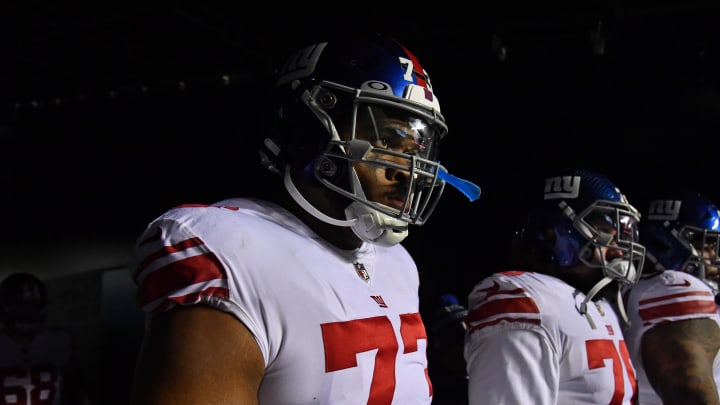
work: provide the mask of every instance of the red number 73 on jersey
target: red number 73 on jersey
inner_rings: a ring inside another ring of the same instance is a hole
[[[377,350],[370,391],[367,405],[389,405],[392,401],[396,384],[395,373],[395,360],[398,350],[398,344],[393,327],[388,317],[384,316],[373,317],[342,322],[329,323],[321,325],[326,359],[326,372],[328,372],[357,367],[357,354],[375,349]],[[418,350],[417,340],[427,338],[424,326],[419,313],[400,315],[401,325],[400,332],[403,344],[403,354],[412,353]],[[428,396],[432,396],[432,386],[425,369],[425,378],[428,384]]]

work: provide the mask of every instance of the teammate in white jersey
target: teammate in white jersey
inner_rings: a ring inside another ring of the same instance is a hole
[[[644,248],[637,243],[639,214],[617,187],[605,175],[589,170],[567,170],[533,184],[528,199],[532,207],[522,230],[518,231],[514,246],[518,254],[511,270],[495,273],[481,280],[471,291],[468,298],[467,328],[464,351],[469,378],[469,401],[470,405],[487,404],[632,404],[636,397],[637,391],[635,372],[623,338],[621,322],[606,295],[619,295],[619,285],[635,283],[644,263]]]
[[[644,213],[640,228],[641,241],[647,248],[647,265],[640,280],[628,289],[625,301],[630,322],[625,334],[632,359],[637,370],[640,404],[720,404],[718,385],[720,381],[720,319],[717,312],[718,273],[720,241],[720,213],[716,204],[698,192],[678,191],[650,201],[648,211]]]
[[[72,336],[66,331],[61,329],[50,329],[44,325],[47,312],[48,300],[46,289],[42,281],[30,273],[11,273],[0,284],[0,373],[0,405],[78,405],[89,404],[74,357]]]
[[[434,393],[428,374],[426,330],[419,313],[419,277],[415,263],[400,243],[407,235],[409,225],[422,225],[430,216],[447,184],[457,187],[472,201],[479,197],[479,187],[451,175],[439,164],[437,150],[448,130],[426,72],[412,53],[393,39],[380,35],[368,37],[345,37],[308,46],[291,57],[277,75],[274,115],[277,127],[262,140],[261,163],[274,174],[279,193],[275,200],[240,198],[224,200],[207,206],[190,205],[173,208],[151,222],[138,240],[133,269],[138,305],[149,314],[146,334],[136,370],[131,397],[131,404],[344,404],[430,404]]]

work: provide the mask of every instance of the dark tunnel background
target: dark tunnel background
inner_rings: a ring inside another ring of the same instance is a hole
[[[147,222],[166,209],[182,203],[208,203],[231,196],[251,195],[265,186],[254,175],[261,168],[249,138],[267,129],[262,119],[265,87],[272,69],[293,47],[343,31],[360,30],[389,32],[415,52],[430,75],[450,130],[442,146],[441,159],[450,172],[481,185],[482,197],[472,204],[450,187],[425,226],[413,229],[404,243],[419,264],[423,305],[444,292],[454,292],[463,303],[473,283],[507,263],[512,233],[524,210],[523,192],[536,172],[557,167],[587,167],[607,174],[639,208],[657,190],[678,185],[698,189],[718,202],[716,128],[719,113],[720,32],[718,6],[710,2],[588,3],[582,6],[506,2],[482,7],[478,13],[450,7],[399,17],[399,10],[351,9],[349,14],[330,9],[322,16],[308,10],[259,10],[250,15],[244,7],[223,2],[195,4],[178,0],[144,4],[72,7],[37,1],[9,9],[3,21],[0,133],[1,237],[0,274],[20,269],[36,272],[61,287],[65,281],[124,267],[131,244]],[[101,324],[117,326],[116,318]]]

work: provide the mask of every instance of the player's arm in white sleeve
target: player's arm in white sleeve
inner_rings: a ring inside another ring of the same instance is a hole
[[[265,361],[258,342],[248,328],[232,314],[206,303],[227,301],[226,270],[201,235],[190,230],[187,225],[172,219],[154,222],[140,239],[133,268],[133,278],[138,284],[136,299],[146,313],[150,314],[136,366],[130,397],[130,405],[173,405],[258,404],[257,394],[265,369]]]
[[[558,394],[559,362],[556,354],[545,335],[536,330],[526,329],[503,330],[499,329],[493,332],[469,335],[466,341],[465,354],[469,379],[469,405],[490,404],[530,404],[539,405],[556,403]]]

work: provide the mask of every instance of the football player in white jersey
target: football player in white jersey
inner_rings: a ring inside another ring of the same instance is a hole
[[[44,283],[37,277],[29,273],[18,272],[8,275],[0,284],[0,360],[0,405],[76,405],[89,404],[74,357],[72,336],[66,331],[61,329],[51,329],[44,326],[47,313],[48,297]]]
[[[530,188],[528,199],[531,209],[522,230],[517,232],[514,247],[517,251],[515,267],[489,275],[474,286],[468,297],[467,328],[464,351],[469,378],[469,401],[470,405],[487,404],[632,404],[636,397],[637,391],[635,374],[622,333],[620,318],[613,309],[607,295],[617,298],[621,285],[635,283],[644,263],[644,249],[638,242],[639,213],[627,200],[624,194],[605,175],[589,170],[566,170],[539,181]]]
[[[717,205],[705,196],[694,191],[680,190],[651,200],[640,224],[641,241],[647,250],[647,265],[638,283],[625,289],[625,302],[630,323],[625,333],[629,350],[637,372],[640,404],[720,404],[718,385],[720,381],[720,319],[717,312],[718,275],[720,240],[720,213]]]
[[[139,307],[148,314],[147,329],[134,377],[131,404],[265,404],[278,405],[327,404],[430,404],[434,392],[428,376],[426,331],[419,312],[419,276],[414,261],[400,242],[407,236],[409,226],[426,222],[448,183],[474,201],[480,195],[478,186],[451,175],[438,161],[438,145],[448,130],[427,73],[409,49],[385,35],[366,37],[342,37],[308,46],[291,57],[278,73],[274,103],[275,129],[263,139],[260,154],[263,165],[276,175],[277,199],[234,198],[207,205],[187,205],[173,208],[152,221],[138,240],[133,269]]]

